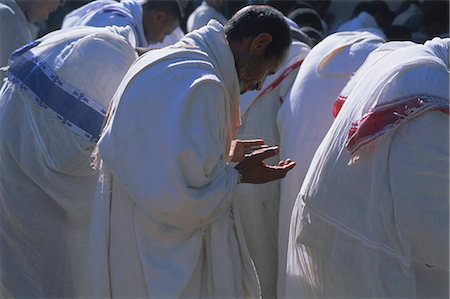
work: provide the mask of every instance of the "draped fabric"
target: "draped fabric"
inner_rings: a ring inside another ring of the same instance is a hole
[[[286,264],[287,239],[290,217],[293,205],[314,154],[317,148],[334,120],[331,113],[333,103],[339,93],[355,72],[362,65],[369,54],[383,44],[384,40],[379,36],[367,31],[357,31],[353,32],[343,32],[330,35],[314,47],[305,59],[299,71],[291,89],[279,112],[278,119],[278,125],[282,134],[280,141],[280,159],[292,158],[298,164],[281,183],[280,216],[279,237],[279,293],[283,290],[285,268]]]
[[[449,122],[448,113],[442,113],[449,105],[449,69],[448,58],[450,39],[435,39],[422,45],[409,45],[386,53],[363,72],[359,72],[351,82],[354,86],[331,128],[316,152],[294,207],[291,220],[288,250],[286,296],[366,298],[371,297],[389,297],[446,298],[449,294],[449,264],[448,260],[449,224],[448,220],[449,202],[448,184],[449,178]],[[409,103],[410,98],[419,98],[428,104],[416,107],[400,121],[383,128],[382,133],[354,150],[347,148],[349,133],[355,123],[369,113],[390,104]]]
[[[227,19],[218,11],[210,5],[206,1],[202,1],[201,5],[198,7],[190,14],[186,24],[188,32],[198,29],[206,25],[210,20],[215,19],[223,25],[227,22]]]
[[[130,32],[130,28],[81,28],[77,29],[56,31],[31,44],[21,55],[14,55],[7,79],[0,93],[0,256],[1,273],[0,292],[3,297],[71,297],[77,295],[87,258],[87,247],[91,202],[98,173],[91,168],[91,153],[100,130],[106,108],[122,78],[137,56],[126,38]]]
[[[99,27],[112,26],[114,25],[123,27],[128,26],[132,28],[134,39],[133,46],[138,47],[147,47],[148,43],[145,36],[144,32],[142,16],[142,7],[138,0],[123,0],[119,2],[112,0],[96,0],[85,5],[71,12],[65,16],[62,26],[62,28],[67,28],[77,26],[88,26]]]
[[[238,179],[238,172],[225,162],[236,127],[239,123],[239,85],[233,57],[221,25],[212,20],[209,25],[187,35],[175,46],[148,52],[133,65],[115,95],[111,115],[99,144],[99,151],[101,158],[101,178],[94,201],[91,257],[88,295],[96,297],[209,297],[258,297],[260,293],[256,274],[242,235],[239,212],[234,207],[232,195]]]
[[[356,31],[369,30],[385,39],[386,37],[381,29],[378,25],[374,17],[368,13],[363,10],[359,15],[345,22],[339,26],[336,32]]]
[[[278,257],[278,240],[279,200],[280,196],[279,187],[279,180],[260,185],[248,184],[239,184],[235,191],[234,200],[240,211],[244,234],[261,283],[263,297],[270,298],[276,297],[276,289]],[[240,102],[242,117],[242,124],[237,133],[238,139],[248,139],[263,138],[268,145],[278,145],[280,141],[280,133],[277,123],[278,112],[289,91],[305,57],[310,49],[306,44],[295,41],[291,44],[288,59],[277,72],[266,79],[260,91],[251,91],[241,95]],[[278,155],[267,160],[268,164],[275,164],[279,162]]]

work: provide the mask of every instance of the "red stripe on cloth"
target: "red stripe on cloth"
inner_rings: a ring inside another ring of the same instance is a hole
[[[402,122],[427,111],[438,111],[449,114],[449,110],[448,103],[445,108],[443,103],[434,103],[420,97],[414,97],[400,102],[394,105],[390,104],[385,108],[376,107],[370,109],[368,113],[363,116],[359,121],[353,122],[349,130],[346,144],[346,148],[352,153],[354,152],[363,146],[373,141],[388,131],[390,125],[397,125]]]
[[[298,61],[287,68],[282,72],[282,74],[267,87],[255,98],[255,101],[262,97],[279,86],[286,77],[292,72],[299,68],[303,62],[303,58],[302,60]]]
[[[336,118],[340,111],[347,98],[347,96],[340,96],[342,95],[338,96],[333,105],[332,110],[332,114],[334,118]]]

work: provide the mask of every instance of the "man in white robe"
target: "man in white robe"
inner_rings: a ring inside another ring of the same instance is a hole
[[[101,161],[101,177],[94,205],[92,229],[91,281],[90,297],[139,297],[160,298],[164,297],[225,298],[260,297],[258,280],[242,234],[239,212],[233,202],[233,191],[238,183],[263,183],[283,177],[296,164],[291,161],[281,161],[274,167],[261,161],[278,153],[277,147],[262,148],[243,156],[239,141],[231,161],[241,161],[234,167],[227,163],[231,145],[239,125],[239,94],[260,87],[268,74],[277,72],[287,55],[291,41],[289,29],[281,13],[267,6],[248,6],[236,14],[225,27],[213,20],[208,25],[188,34],[176,46],[148,52],[133,65],[116,93],[108,123],[98,145]]]
[[[280,181],[275,181],[260,185],[250,184],[239,184],[235,190],[234,199],[240,211],[244,235],[259,277],[263,298],[276,298],[278,254],[278,229],[280,188],[279,190]],[[242,124],[237,133],[238,139],[259,139],[270,145],[279,145],[281,136],[285,132],[280,132],[277,123],[277,115],[291,87],[299,69],[310,48],[303,42],[293,38],[289,53],[289,57],[280,70],[266,79],[260,90],[248,92],[240,96],[241,120]],[[280,157],[277,155],[266,160],[270,163],[276,163]],[[295,28],[291,28],[291,34]]]
[[[50,13],[54,11],[58,7],[60,0],[25,1],[22,0],[0,0],[0,67],[3,67],[7,65],[9,56],[13,53],[14,50],[30,42],[36,38],[38,31],[38,27],[33,23],[40,21],[44,21],[48,19]],[[0,70],[0,85],[3,84],[3,80],[5,76],[4,72]]]
[[[78,26],[92,26],[96,27],[113,26],[130,26],[133,30],[137,47],[147,47],[149,43],[155,43],[162,42],[165,36],[170,34],[179,24],[180,19],[183,14],[183,7],[178,0],[148,0],[144,1],[136,0],[122,0],[119,2],[112,0],[96,0],[81,7],[68,14],[64,19],[62,28]]]
[[[377,30],[369,28],[361,28],[357,31],[336,33],[329,36],[320,42],[311,50],[301,66],[290,92],[282,106],[279,113],[278,123],[280,130],[284,132],[279,144],[281,151],[280,156],[284,159],[288,157],[296,161],[297,165],[289,175],[281,181],[279,239],[279,292],[283,290],[286,259],[287,239],[292,208],[315,151],[326,134],[334,119],[332,112],[333,105],[340,92],[353,75],[364,62],[368,54],[383,44],[384,40]]]
[[[359,71],[350,82],[353,86],[335,121],[315,154],[292,213],[288,250],[286,296],[365,298],[373,297],[448,298],[449,294],[449,168],[449,57],[450,39],[436,38],[423,44],[403,47],[381,56]]]
[[[59,298],[76,296],[87,261],[87,244],[89,237],[89,225],[92,199],[99,173],[91,168],[91,154],[99,135],[108,105],[118,85],[137,56],[128,39],[132,36],[131,28],[112,27],[102,28],[84,27],[57,31],[26,45],[13,53],[5,81],[0,94],[0,298]]]
[[[203,0],[200,6],[199,6],[190,14],[186,24],[188,32],[198,29],[206,25],[211,19],[215,19],[223,25],[227,22],[227,18],[220,12],[224,5],[224,0]]]

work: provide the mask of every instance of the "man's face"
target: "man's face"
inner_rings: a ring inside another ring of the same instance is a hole
[[[276,73],[284,62],[287,56],[287,50],[281,56],[268,59],[260,54],[249,54],[244,59],[242,66],[238,70],[238,74],[240,86],[240,93],[242,94],[248,91],[255,90],[259,90],[262,88],[264,81],[268,75],[271,75]]]
[[[165,36],[170,34],[179,24],[179,20],[175,17],[169,15],[162,12],[151,12],[147,15],[143,15],[143,23],[145,35],[148,43],[151,44],[162,42]]]

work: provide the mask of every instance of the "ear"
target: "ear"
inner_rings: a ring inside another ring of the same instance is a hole
[[[255,37],[251,43],[250,50],[251,53],[256,54],[260,54],[264,53],[264,52],[267,47],[271,42],[273,38],[271,34],[267,33],[261,33]]]
[[[158,22],[164,21],[166,19],[167,15],[165,12],[161,11],[155,11],[154,15],[153,16],[155,21]]]

